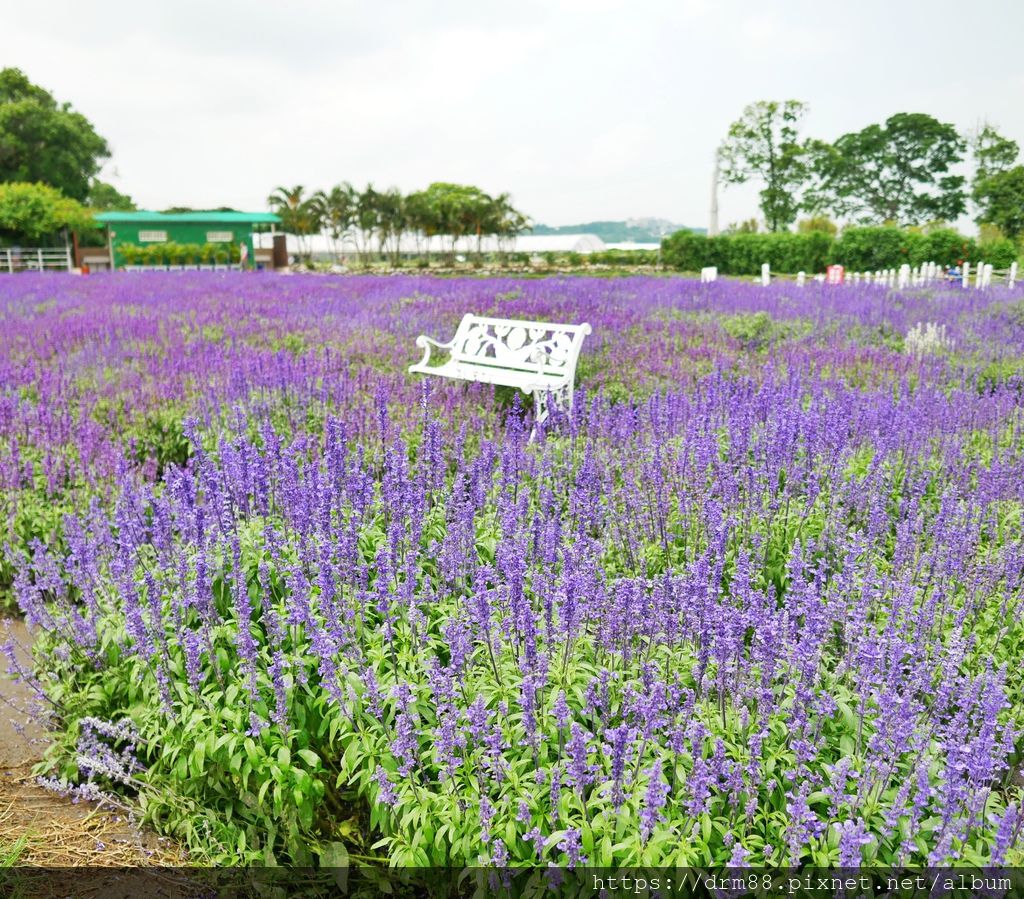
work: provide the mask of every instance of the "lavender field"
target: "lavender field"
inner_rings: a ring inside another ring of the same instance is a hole
[[[48,759],[50,784],[67,792],[133,801],[148,824],[178,839],[199,861],[426,865],[1023,864],[1024,662],[1024,291],[758,285],[659,278],[521,280],[125,273],[105,277],[13,276],[0,281],[0,599],[34,629],[37,685],[59,737]],[[580,361],[573,415],[551,418],[533,439],[530,404],[508,390],[408,376],[418,333],[447,340],[464,312],[592,324]]]

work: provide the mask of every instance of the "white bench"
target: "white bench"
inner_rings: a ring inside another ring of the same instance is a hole
[[[416,345],[425,351],[420,362],[410,367],[408,372],[513,387],[535,396],[535,421],[542,422],[549,416],[549,396],[558,408],[571,409],[576,365],[583,340],[592,331],[589,323],[573,325],[483,317],[467,313],[462,319],[452,340],[442,344],[425,335],[417,336]],[[432,348],[449,351],[449,359],[439,366],[429,365]]]

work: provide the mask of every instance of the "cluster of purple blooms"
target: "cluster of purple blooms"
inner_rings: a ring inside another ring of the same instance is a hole
[[[3,365],[12,382],[70,399],[65,411],[11,389],[0,395],[0,429],[18,438],[0,468],[6,491],[120,482],[111,503],[96,498],[65,519],[60,546],[37,540],[17,560],[15,594],[29,624],[51,634],[51,671],[105,671],[114,646],[172,723],[224,689],[226,652],[253,739],[296,727],[297,706],[318,695],[332,711],[341,770],[380,810],[381,827],[397,852],[433,821],[427,861],[506,864],[925,863],[1021,860],[1022,657],[1024,421],[1020,380],[982,382],[978,371],[1021,352],[1020,299],[1004,291],[977,296],[814,286],[796,290],[658,280],[528,282],[214,278],[90,280],[65,302],[44,308],[42,278],[6,305],[19,324]],[[596,339],[585,347],[577,407],[531,441],[529,415],[478,385],[428,385],[402,376],[416,332],[446,336],[459,312],[592,321]],[[104,393],[95,355],[123,361],[108,394],[153,409],[163,396],[188,408],[189,464],[156,472],[151,458],[135,464],[110,434],[78,427],[86,383]],[[809,323],[773,348],[749,347],[719,327],[720,317],[767,310],[775,320]],[[886,343],[920,320],[945,322],[957,336],[958,359],[909,357]],[[137,740],[85,718],[87,770],[137,777],[134,758],[111,749]],[[105,346],[79,311],[101,307],[114,326]],[[295,349],[270,347],[274,336],[298,335]],[[60,365],[44,350],[55,336]]]

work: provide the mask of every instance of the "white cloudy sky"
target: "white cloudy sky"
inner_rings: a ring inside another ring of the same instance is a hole
[[[967,129],[984,117],[1024,145],[1024,4],[1019,0],[650,0],[518,0],[514,3],[479,0],[276,0],[77,3],[49,0],[44,15],[30,3],[4,4],[0,25],[0,65],[14,65],[90,117],[114,149],[107,177],[145,207],[226,205],[260,210],[270,190],[283,183],[325,188],[342,180],[412,191],[434,180],[474,183],[491,192],[507,191],[534,220],[552,224],[642,216],[706,225],[712,152],[732,119],[752,100],[798,98],[811,104],[805,131],[829,139],[901,111],[923,111]],[[722,194],[722,224],[756,214],[756,192],[742,187]]]

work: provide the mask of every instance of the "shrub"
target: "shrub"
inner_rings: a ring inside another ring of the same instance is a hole
[[[130,244],[126,244],[117,248],[121,258],[122,264],[127,265],[137,265],[143,257],[143,248]]]
[[[680,231],[663,241],[662,257],[666,265],[684,271],[697,271],[707,266],[717,266],[722,274],[749,275],[760,273],[762,264],[767,262],[773,270],[782,272],[821,271],[828,262],[833,241],[828,234],[820,232],[798,234],[785,232],[764,234],[745,232],[709,238],[692,232]]]
[[[933,261],[944,267],[956,265],[977,258],[977,248],[973,239],[965,236],[952,229],[944,228],[930,232],[925,238],[925,254],[927,258],[921,261]]]
[[[140,247],[139,260],[140,264],[147,265],[159,265],[166,264],[166,260],[167,252],[165,244],[153,244]]]
[[[991,264],[997,269],[1007,269],[1018,257],[1018,250],[1016,244],[1011,240],[1004,238],[1000,238],[981,244],[978,248],[978,259]]]
[[[681,230],[663,239],[662,244],[662,257],[665,264],[670,267],[683,271],[698,271],[702,268],[713,263],[709,262],[709,240],[705,235],[686,230]]]
[[[756,275],[766,261],[775,272],[821,272],[828,264],[838,263],[853,271],[872,271],[897,268],[904,264],[919,266],[927,262],[935,262],[944,267],[982,258],[998,267],[1007,267],[1017,255],[1016,247],[1009,240],[994,240],[984,244],[990,249],[980,254],[975,240],[947,227],[927,233],[893,227],[856,227],[845,229],[837,240],[824,231],[805,231],[798,233],[737,233],[709,238],[689,231],[680,231],[664,239],[662,246],[664,264],[678,270],[695,272],[707,266],[717,266],[722,274]]]
[[[925,236],[893,227],[859,227],[845,229],[833,247],[832,261],[855,271],[872,271],[899,267],[904,264],[915,264],[915,260],[922,252]]]
[[[654,265],[658,264],[659,253],[655,250],[639,249],[632,250],[628,249],[610,249],[589,254],[588,260],[589,264],[616,266],[627,266]]]

